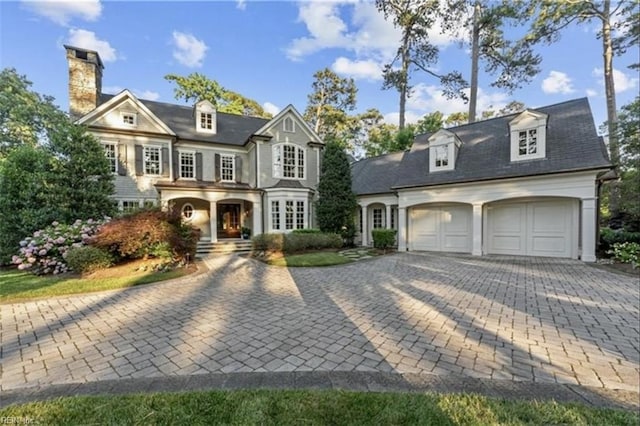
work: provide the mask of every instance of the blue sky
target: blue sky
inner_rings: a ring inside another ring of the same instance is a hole
[[[354,77],[359,90],[357,111],[378,108],[388,122],[397,123],[398,99],[396,92],[381,90],[380,66],[394,54],[399,32],[376,11],[373,3],[354,0],[287,2],[227,1],[172,2],[75,0],[71,1],[28,1],[0,2],[0,67],[14,67],[33,82],[35,91],[52,96],[65,111],[68,107],[66,58],[63,43],[98,50],[105,64],[103,91],[115,93],[126,87],[142,98],[174,103],[173,85],[163,79],[166,74],[203,73],[228,88],[254,99],[274,113],[291,103],[300,111],[304,111],[315,71],[328,66],[342,76]],[[558,44],[538,47],[543,56],[542,71],[530,84],[512,94],[490,87],[491,76],[481,75],[479,109],[499,109],[511,100],[518,100],[531,107],[546,105],[588,95],[598,126],[606,119],[602,66],[601,42],[596,37],[597,26],[585,25],[569,27]],[[436,81],[425,74],[416,73],[413,77],[414,92],[408,103],[407,119],[411,123],[426,113],[439,110],[446,114],[467,109],[462,101],[442,98]],[[469,77],[469,53],[453,39],[442,35],[435,27],[431,38],[441,49],[439,71],[458,70]],[[638,74],[626,67],[638,59],[638,49],[614,60],[618,107],[630,102],[638,92]]]

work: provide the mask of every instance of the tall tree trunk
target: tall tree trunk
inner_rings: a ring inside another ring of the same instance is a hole
[[[476,118],[478,84],[479,43],[480,31],[480,22],[479,24],[481,9],[481,5],[479,0],[477,0],[474,5],[472,36],[472,61],[470,89],[468,117],[468,122],[471,123],[475,122]]]
[[[618,122],[613,73],[613,52],[611,36],[611,31],[610,0],[603,1],[603,8],[601,16],[602,22],[602,30],[604,73],[606,98],[609,141],[609,151],[611,160],[617,172],[619,166],[620,158],[618,136]],[[610,187],[609,209],[613,220],[619,219],[620,212],[619,205],[619,191],[618,182],[612,181]]]
[[[409,62],[410,61],[409,54],[409,30],[405,29],[401,54],[402,58],[401,73],[399,84],[400,99],[399,108],[399,130],[403,130],[405,126],[405,117],[406,101],[408,96]]]

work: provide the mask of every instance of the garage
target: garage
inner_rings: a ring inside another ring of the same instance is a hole
[[[411,209],[409,219],[410,230],[409,249],[414,250],[454,252],[471,253],[471,246],[472,224],[471,219],[472,211],[471,206],[463,205],[443,205],[439,206],[431,206],[415,207]]]
[[[491,205],[487,208],[487,252],[491,254],[505,254],[556,257],[575,257],[574,246],[576,246],[577,224],[577,202],[572,200],[548,200],[514,203],[503,203]]]

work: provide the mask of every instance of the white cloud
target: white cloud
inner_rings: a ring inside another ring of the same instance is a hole
[[[615,90],[616,93],[620,93],[637,87],[639,80],[638,78],[631,77],[624,73],[614,68],[613,71],[613,75]],[[600,84],[604,86],[604,72],[602,68],[594,68],[593,75],[600,78]]]
[[[559,93],[563,94],[567,94],[571,93],[575,91],[572,86],[572,79],[565,73],[557,71],[552,70],[547,78],[543,80],[542,85],[542,89],[544,93],[551,94],[555,94]]]
[[[280,112],[281,108],[272,103],[268,102],[266,102],[262,105],[265,112],[272,114],[274,116],[278,114]]]
[[[102,87],[102,93],[113,94],[117,94],[124,90],[124,88],[120,86],[106,86]]]
[[[208,47],[203,41],[198,39],[190,34],[174,31],[173,34],[173,43],[175,47],[173,53],[173,57],[181,64],[191,68],[197,67],[201,67]]]
[[[420,114],[413,111],[405,111],[405,120],[406,124],[414,124],[418,122],[422,118],[424,114]],[[390,124],[398,125],[399,121],[399,112],[392,112],[384,115],[383,119],[385,123]]]
[[[246,0],[236,0],[236,8],[240,10],[246,10]]]
[[[589,97],[594,97],[598,95],[598,92],[596,90],[592,89],[586,89],[586,95]]]
[[[147,90],[141,91],[137,89],[132,89],[131,91],[137,98],[147,100],[154,101],[160,98],[160,94],[158,92]],[[124,88],[120,86],[106,86],[102,88],[102,93],[113,94],[115,95],[118,94],[124,90]]]
[[[111,62],[117,60],[118,56],[115,49],[110,44],[108,41],[97,38],[95,33],[93,32],[82,29],[69,29],[69,34],[68,43],[76,47],[97,51],[99,54],[103,62]]]
[[[298,20],[305,23],[310,36],[294,39],[286,51],[288,57],[293,60],[299,60],[303,56],[310,54],[325,48],[340,47],[348,44],[348,39],[345,34],[347,26],[339,15],[339,4],[330,2],[306,2],[300,4]]]
[[[333,71],[340,75],[351,77],[357,79],[378,80],[382,80],[382,66],[377,62],[373,60],[353,60],[343,57],[339,57],[334,62],[331,67]]]
[[[35,13],[45,17],[60,25],[67,26],[70,20],[74,18],[78,18],[88,21],[94,21],[98,19],[102,11],[102,5],[99,0],[22,0],[24,5]]]

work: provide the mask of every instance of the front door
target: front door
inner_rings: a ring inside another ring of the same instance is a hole
[[[240,238],[240,204],[218,204],[217,209],[217,232],[218,238]]]

